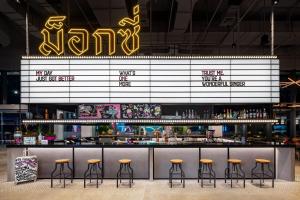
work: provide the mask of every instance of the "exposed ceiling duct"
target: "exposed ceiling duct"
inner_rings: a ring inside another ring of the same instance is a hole
[[[2,13],[9,19],[17,25],[21,29],[25,30],[25,10],[23,10],[23,13],[17,12],[16,9],[17,6],[22,6],[20,1],[13,1],[3,0],[1,1],[0,12]],[[36,37],[40,37],[39,36],[38,30],[40,30],[30,22],[29,21],[29,26],[30,34],[31,34]]]

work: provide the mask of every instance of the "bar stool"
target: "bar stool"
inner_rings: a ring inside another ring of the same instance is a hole
[[[129,185],[130,189],[133,182],[133,169],[131,167],[131,160],[129,159],[120,159],[118,162],[120,163],[120,167],[117,173],[117,187],[119,187],[119,178],[120,180],[120,184],[122,181],[122,179],[124,179],[123,175],[128,175],[129,179]]]
[[[209,177],[209,183],[211,183],[211,178],[215,179],[214,180],[214,189],[216,186],[216,176],[214,170],[212,168],[213,160],[209,159],[202,159],[198,162],[200,162],[200,164],[198,172],[198,184],[199,182],[200,177],[201,179],[201,187],[203,187],[203,181],[204,175],[208,175]]]
[[[172,159],[170,160],[171,166],[171,168],[169,170],[169,180],[170,186],[172,189],[173,183],[173,176],[176,175],[180,175],[181,184],[182,182],[183,184],[183,189],[185,186],[185,174],[182,168],[182,166],[183,160],[179,159]]]
[[[232,180],[235,179],[236,179],[238,183],[239,178],[242,178],[243,180],[243,186],[245,189],[245,174],[241,167],[241,165],[242,161],[238,159],[228,159],[228,166],[225,170],[225,184],[227,180],[227,178],[230,178],[231,180],[231,189],[232,187]]]
[[[57,159],[59,160],[55,160],[55,169],[52,171],[51,176],[51,189],[53,186],[53,178],[58,177],[61,184],[61,179],[63,175],[63,185],[65,189],[65,179],[69,177],[71,179],[71,183],[73,183],[73,171],[69,164],[70,163],[70,159]],[[65,163],[70,172],[70,173],[65,172]],[[57,169],[57,168],[59,164],[59,174],[55,175],[54,175]]]
[[[103,173],[102,168],[100,164],[101,164],[101,160],[99,159],[89,159],[88,161],[87,159],[88,167],[84,174],[84,189],[86,186],[86,178],[90,178],[90,182],[91,184],[92,176],[95,175],[96,175],[96,185],[98,189],[98,180],[100,176],[101,182],[102,185],[103,181]]]
[[[262,187],[262,182],[264,183],[265,176],[267,178],[272,178],[272,186],[274,189],[274,174],[272,170],[270,169],[270,165],[271,161],[266,159],[255,159],[256,165],[255,163],[255,167],[251,170],[251,183],[253,183],[253,177],[259,178],[260,180],[260,187]],[[259,172],[255,172],[255,171],[259,164],[261,165],[260,171]],[[267,166],[267,168],[270,174],[268,174],[265,170],[265,166]]]

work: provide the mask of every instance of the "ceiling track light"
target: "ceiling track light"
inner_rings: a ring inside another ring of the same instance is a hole
[[[280,0],[272,0],[273,5],[278,5],[279,1]]]

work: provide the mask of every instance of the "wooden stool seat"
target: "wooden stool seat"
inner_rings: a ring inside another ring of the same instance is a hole
[[[258,163],[271,163],[271,161],[266,159],[256,159],[254,160]]]
[[[200,162],[204,164],[212,164],[213,162],[213,160],[209,159],[201,159]]]
[[[238,159],[228,159],[228,161],[229,163],[238,164],[242,163],[242,161]]]
[[[90,164],[94,164],[101,163],[101,160],[99,159],[91,159],[87,160],[87,163]]]
[[[119,163],[123,164],[127,164],[131,162],[131,160],[129,159],[121,159],[120,158]]]
[[[70,161],[70,159],[59,159],[54,161],[56,162],[54,163],[69,163]]]
[[[179,159],[172,159],[169,161],[173,164],[179,164],[183,163],[183,160]]]

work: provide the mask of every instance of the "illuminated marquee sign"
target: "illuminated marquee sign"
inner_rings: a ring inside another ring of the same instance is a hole
[[[279,103],[279,60],[272,56],[250,57],[203,57],[199,56],[193,57],[170,57],[146,56],[130,57],[126,56],[86,57],[73,57],[24,57],[21,61],[21,103],[28,103],[141,103]]]
[[[40,45],[39,48],[40,53],[46,56],[51,54],[60,55],[64,54],[65,50],[64,45],[65,32],[63,28],[66,16],[52,16],[46,21],[45,26],[41,31],[43,37],[43,41]],[[139,38],[140,26],[139,5],[135,5],[133,9],[133,18],[126,17],[120,20],[118,24],[121,28],[116,32],[121,36],[122,40],[121,45],[122,51],[127,55],[131,55],[139,50]],[[80,28],[71,28],[68,32],[68,36],[70,36],[67,42],[69,50],[75,55],[80,56],[87,52],[89,49],[89,45],[90,33],[86,29]],[[108,55],[113,55],[116,51],[116,36],[115,31],[109,28],[97,28],[95,32],[91,34],[95,41],[95,55],[101,55],[103,52],[103,38],[108,38]],[[51,34],[53,34],[55,39],[52,39]],[[132,29],[128,28],[132,26]]]

